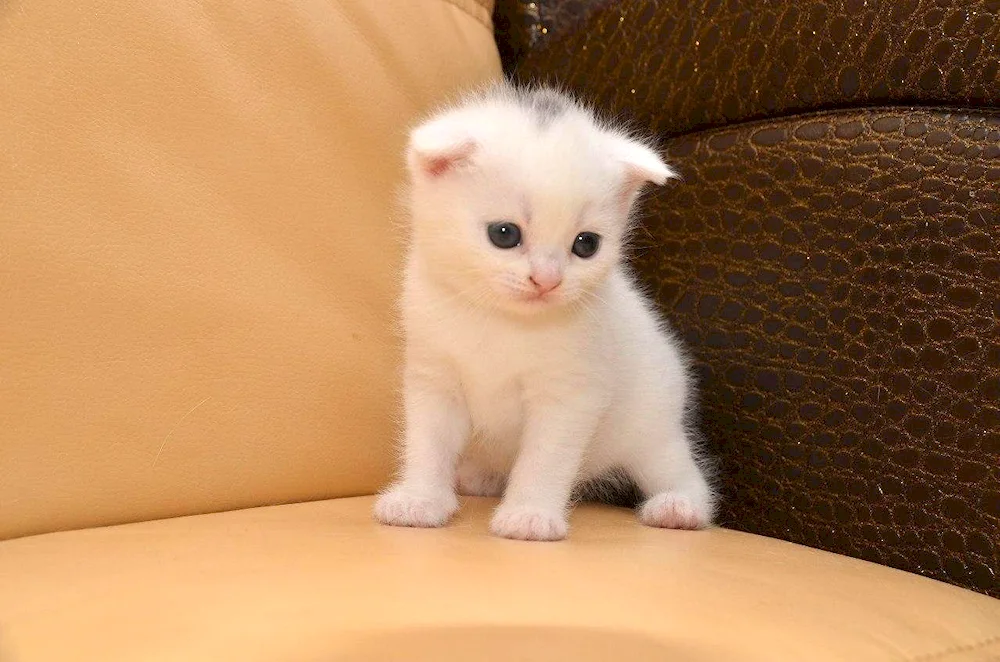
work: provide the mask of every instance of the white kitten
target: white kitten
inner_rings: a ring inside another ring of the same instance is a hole
[[[412,225],[402,304],[406,343],[404,386],[406,433],[401,478],[375,502],[375,517],[385,524],[432,527],[444,525],[458,508],[456,493],[505,497],[492,518],[491,529],[498,536],[530,540],[564,539],[573,488],[614,471],[625,471],[646,498],[637,515],[645,525],[675,528],[707,527],[713,515],[713,493],[700,469],[684,419],[690,388],[683,359],[655,313],[631,280],[622,258],[632,206],[645,182],[661,184],[676,174],[645,143],[598,123],[591,112],[554,90],[519,90],[503,84],[431,119],[412,131],[408,155]]]

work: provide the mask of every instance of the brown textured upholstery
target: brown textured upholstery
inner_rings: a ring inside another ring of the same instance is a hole
[[[566,2],[553,28],[518,65],[522,76],[556,79],[611,110],[624,112],[664,135],[726,123],[841,105],[902,103],[943,104],[979,107],[1000,105],[1000,0],[813,0],[805,2],[773,2],[769,0],[703,0],[604,2],[594,0],[579,6]],[[580,15],[568,15],[574,6]]]
[[[578,5],[577,26],[557,25],[517,63],[522,78],[558,80],[585,97],[662,135],[686,181],[651,195],[636,264],[692,350],[703,382],[702,425],[724,471],[724,524],[900,567],[1000,597],[1000,120],[997,75],[1000,1],[899,2],[852,0],[800,3],[643,1]],[[910,107],[915,102],[955,110]]]
[[[610,4],[611,0],[497,0],[494,12],[494,26],[498,47],[505,72],[509,75],[515,71],[519,62],[534,49],[572,29],[589,14],[603,6]]]
[[[703,392],[703,427],[724,464],[726,495],[723,522],[740,528],[872,560],[998,594],[996,573],[1000,571],[1000,434],[997,403],[1000,392],[1000,231],[1000,162],[1000,114],[967,115],[878,109],[838,112],[753,123],[693,135],[671,142],[670,155],[687,181],[651,199],[637,265],[697,357]]]
[[[494,31],[498,49],[505,72],[510,73],[534,45],[540,33],[541,25],[536,3],[519,0],[498,0],[494,12],[493,19]]]

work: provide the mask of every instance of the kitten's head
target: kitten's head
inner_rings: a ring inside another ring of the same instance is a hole
[[[423,272],[471,303],[486,305],[519,314],[532,314],[589,300],[621,259],[631,209],[644,183],[662,184],[676,174],[643,142],[597,123],[592,113],[562,94],[549,90],[518,90],[503,85],[427,121],[412,131],[408,153],[414,250]]]

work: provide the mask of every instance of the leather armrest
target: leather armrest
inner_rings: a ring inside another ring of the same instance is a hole
[[[551,38],[540,39],[517,66],[518,78],[555,80],[611,112],[624,113],[663,136],[729,123],[846,106],[891,105],[943,105],[976,108],[1000,105],[1000,3],[995,0],[944,0],[930,4],[909,0],[820,0],[778,3],[767,0],[726,0],[591,2],[570,28],[565,21]]]

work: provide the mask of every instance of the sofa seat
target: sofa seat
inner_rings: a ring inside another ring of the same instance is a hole
[[[214,662],[370,660],[662,660],[690,661],[785,660],[986,661],[1000,658],[1000,601],[894,569],[724,528],[702,532],[656,530],[637,525],[630,511],[590,505],[576,509],[570,540],[559,543],[522,543],[487,536],[491,500],[468,499],[454,524],[442,530],[389,529],[372,523],[370,496],[253,509],[27,537],[0,543],[0,659],[21,662],[88,660]]]

